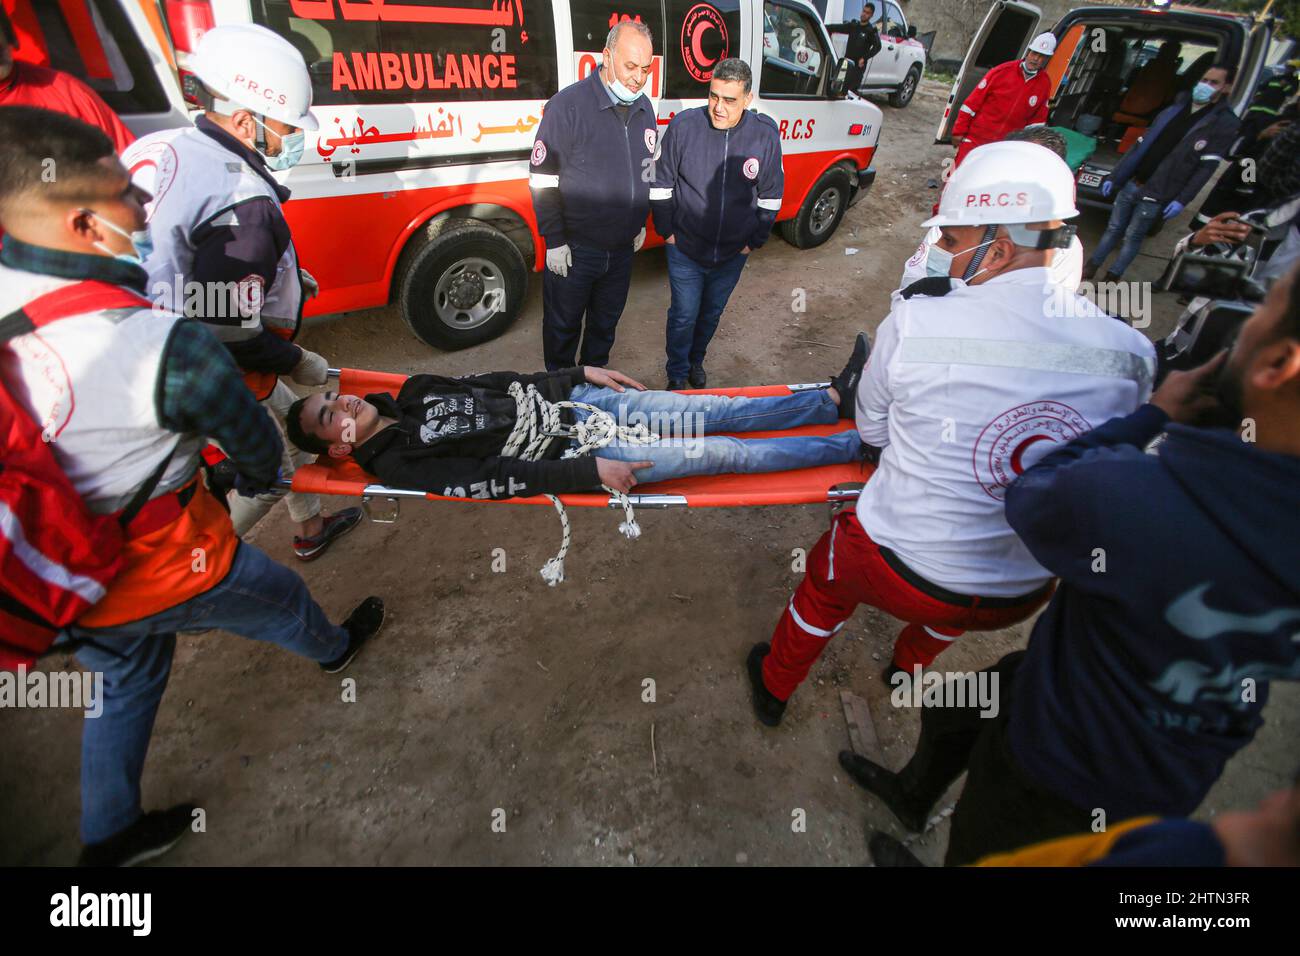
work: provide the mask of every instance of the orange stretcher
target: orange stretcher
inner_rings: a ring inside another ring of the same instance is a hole
[[[627,497],[633,507],[724,507],[807,504],[855,500],[875,468],[871,463],[859,462],[777,472],[690,477],[639,485]],[[350,459],[338,460],[321,455],[315,462],[298,468],[291,480],[280,480],[278,487],[295,492],[358,497],[368,504],[373,499],[390,499],[395,502],[405,498],[477,503],[551,505],[544,495],[493,500],[448,497],[418,490],[395,488],[378,483]],[[406,375],[349,369],[329,369],[330,376],[338,378],[338,392],[360,396],[381,392],[396,395],[406,379]],[[826,386],[822,384],[778,385],[698,390],[702,393],[730,396],[770,396]],[[745,432],[736,437],[759,438],[831,434],[855,427],[850,419],[833,424],[804,426],[782,431]],[[589,507],[622,507],[622,503],[604,491],[557,495],[566,506]]]

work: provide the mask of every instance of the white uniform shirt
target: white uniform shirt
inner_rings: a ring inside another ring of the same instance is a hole
[[[1081,282],[1084,260],[1083,247],[1078,237],[1074,235],[1068,248],[1053,250],[1054,256],[1049,269],[1055,282],[1068,292],[1076,292]],[[942,236],[939,226],[933,226],[928,231],[913,255],[905,264],[899,287],[894,294],[895,301],[900,297],[900,293],[914,282],[927,276],[926,261],[929,249]]]
[[[859,498],[856,512],[866,532],[927,580],[966,595],[1009,597],[1031,592],[1050,578],[1005,522],[1004,499],[1007,484],[1052,448],[1148,401],[1155,362],[1153,346],[1142,334],[1077,295],[1064,297],[1046,267],[1007,272],[973,287],[959,287],[945,296],[898,300],[880,327],[857,395],[856,422],[863,441],[883,449],[879,467]]]

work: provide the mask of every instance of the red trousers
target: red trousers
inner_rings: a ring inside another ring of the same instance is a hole
[[[1048,589],[1012,606],[985,607],[975,598],[973,608],[947,603],[917,589],[888,564],[851,509],[840,512],[809,555],[806,574],[777,625],[771,641],[771,651],[763,662],[763,678],[768,691],[785,701],[801,683],[825,647],[827,640],[843,626],[859,604],[868,604],[906,622],[895,644],[893,663],[910,673],[915,665],[927,666],[954,640],[968,630],[996,630],[1028,619],[1051,596]]]

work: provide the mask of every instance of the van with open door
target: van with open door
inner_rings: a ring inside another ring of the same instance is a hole
[[[827,24],[857,20],[867,1],[875,5],[874,24],[881,39],[881,51],[868,63],[857,93],[887,93],[891,107],[902,108],[909,104],[922,77],[926,64],[926,48],[917,37],[917,28],[908,23],[899,3],[894,0],[813,0],[813,4],[819,11]],[[847,37],[842,34],[831,34],[837,55],[843,56]]]
[[[190,122],[186,107],[198,108],[187,60],[204,31],[220,24],[254,22],[278,32],[301,50],[313,81],[313,110],[321,129],[308,135],[303,161],[278,177],[294,194],[285,207],[301,262],[319,281],[321,293],[304,307],[307,315],[362,310],[396,301],[415,336],[432,345],[453,350],[493,339],[513,321],[523,303],[531,272],[544,267],[545,255],[528,188],[529,158],[544,106],[552,94],[596,69],[608,30],[621,19],[641,20],[653,32],[656,54],[649,92],[662,129],[679,110],[705,104],[713,64],[732,55],[752,65],[756,90],[752,108],[773,118],[781,132],[786,182],[777,228],[801,249],[818,245],[832,236],[846,209],[868,191],[882,114],[875,104],[842,95],[843,72],[818,13],[804,0],[191,0],[0,0],[26,20],[44,23],[40,47],[54,67],[101,79],[93,84],[137,135]],[[646,246],[662,244],[650,223]]]
[[[1161,110],[1191,90],[1209,65],[1234,65],[1238,71],[1231,95],[1232,108],[1243,116],[1269,57],[1274,22],[1268,17],[1169,5],[1156,7],[1092,6],[1072,10],[1051,27],[1058,47],[1047,69],[1052,85],[1047,125],[1073,130],[1071,155],[1076,172],[1078,200],[1082,204],[1108,208],[1110,203],[1099,190],[1126,151],[1132,148]],[[990,8],[961,66],[936,134],[935,143],[950,143],[952,126],[962,102],[988,70],[999,63],[1020,58],[1040,28],[1041,12],[1036,6],[1016,0],[998,0]]]

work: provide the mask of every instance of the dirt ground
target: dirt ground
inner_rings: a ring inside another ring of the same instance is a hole
[[[827,525],[828,507],[641,512],[642,538],[630,542],[617,533],[618,514],[590,508],[573,514],[574,543],[563,586],[548,590],[536,571],[558,545],[559,525],[550,508],[406,503],[397,524],[367,523],[300,573],[336,620],[369,593],[387,601],[387,626],[344,675],[330,677],[284,651],[216,632],[182,636],[143,777],[147,808],[191,799],[206,810],[207,832],[188,836],[163,862],[183,864],[860,864],[868,862],[863,824],[906,836],[892,816],[840,772],[835,753],[849,744],[838,691],[848,687],[867,698],[888,759],[903,764],[919,732],[916,712],[892,707],[879,675],[900,624],[877,611],[862,608],[829,647],[777,730],[764,729],[752,717],[743,661],[750,644],[767,638],[799,575],[792,571],[792,549],[810,548]],[[951,151],[930,144],[947,88],[928,79],[904,111],[885,106],[876,185],[825,246],[801,252],[775,237],[750,260],[708,358],[711,382],[718,385],[823,380],[844,363],[855,330],[876,328],[936,191],[925,186]],[[68,864],[77,856],[79,713],[69,710],[0,711],[0,864]],[[541,282],[534,280],[521,318],[502,338],[469,352],[442,354],[414,340],[393,307],[316,321],[302,341],[337,364],[405,372],[540,368]],[[1300,697],[1295,686],[1275,686],[1264,730],[1234,761],[1199,813],[1250,805],[1293,773]],[[668,293],[663,252],[640,255],[612,365],[662,388],[663,332]],[[941,658],[944,670],[976,670],[1025,642],[1029,627],[966,636]],[[290,525],[281,506],[250,537],[274,557],[291,564]],[[1158,277],[1162,254],[1184,230],[1174,226],[1148,245],[1135,277]],[[945,819],[912,844],[926,862],[939,862],[948,837]],[[1149,333],[1163,336],[1178,307],[1165,300]],[[1091,213],[1081,233],[1089,248],[1103,223]],[[340,677],[356,679],[356,702],[343,702]],[[807,312],[789,309],[795,288],[807,289]],[[506,572],[491,571],[494,548],[506,552]],[[645,680],[654,681],[655,702],[642,701]],[[791,827],[798,809],[807,816],[804,833]]]

